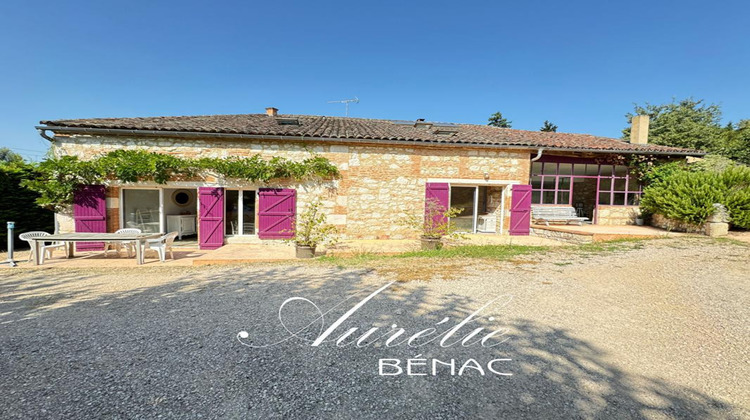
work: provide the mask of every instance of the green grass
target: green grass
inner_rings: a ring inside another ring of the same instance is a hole
[[[620,239],[609,241],[588,243],[564,248],[565,250],[583,253],[584,254],[598,254],[644,248],[646,240],[642,239],[624,238],[626,239]],[[647,240],[655,240],[655,238]]]
[[[438,250],[424,250],[405,252],[393,255],[385,255],[368,252],[364,252],[353,255],[335,256],[326,256],[315,259],[317,262],[340,267],[362,266],[377,262],[397,261],[401,259],[454,259],[458,258],[479,259],[485,259],[497,261],[506,261],[520,256],[549,253],[567,253],[585,256],[638,249],[644,248],[646,239],[620,239],[611,241],[559,247],[529,246],[513,245],[468,245],[445,248]],[[544,258],[539,258],[540,263]]]
[[[467,245],[438,250],[418,251],[408,252],[392,256],[396,258],[473,258],[503,260],[518,256],[543,252],[547,252],[550,248],[546,247],[510,245]]]
[[[467,267],[472,266],[465,261],[470,259],[487,261],[487,267],[493,262],[508,262],[514,264],[530,264],[551,261],[560,266],[573,264],[564,260],[569,257],[589,258],[599,255],[615,252],[625,252],[645,247],[645,239],[624,239],[607,242],[600,242],[588,244],[555,247],[508,245],[469,245],[450,247],[439,250],[424,250],[385,255],[368,252],[362,252],[354,255],[326,256],[315,259],[310,263],[334,266],[340,269],[352,268],[376,270],[380,275],[390,276],[400,282],[420,280],[428,281],[436,277],[451,279],[461,275]]]
[[[341,266],[354,266],[376,261],[404,259],[411,258],[438,259],[467,258],[502,260],[506,260],[518,256],[546,252],[551,248],[546,247],[509,245],[467,245],[465,246],[451,247],[438,250],[423,250],[406,252],[393,255],[383,255],[363,252],[355,255],[345,256],[326,256],[318,258],[317,261],[329,264]]]
[[[729,244],[744,247],[750,247],[750,244],[733,238],[723,237],[719,237],[717,238],[713,238],[714,241],[720,243],[725,244]]]

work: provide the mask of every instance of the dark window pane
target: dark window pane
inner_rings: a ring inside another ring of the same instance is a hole
[[[586,167],[586,175],[589,176],[594,176],[598,175],[599,171],[599,165],[595,164],[587,164]]]
[[[625,178],[615,178],[614,181],[614,190],[617,191],[626,191]]]
[[[488,192],[488,186],[479,186],[478,189],[478,211],[477,209],[478,214],[487,214]]]
[[[245,190],[247,191],[243,191],[243,197],[242,201],[243,205],[243,235],[250,235],[255,234],[255,191]]]
[[[229,190],[225,192],[225,235],[239,235],[239,224],[238,226],[239,215],[238,211],[239,207],[239,191],[235,190]]]
[[[640,203],[640,194],[638,193],[628,193],[628,205],[639,205]]]
[[[610,191],[611,189],[611,182],[612,182],[611,178],[601,178],[600,181],[599,187],[600,191]]]
[[[612,169],[613,171],[612,165],[601,165],[601,175],[604,176],[611,176],[612,174]]]
[[[541,192],[539,191],[532,191],[532,203],[537,204],[541,204]]]
[[[551,176],[547,176],[543,177],[543,188],[546,189],[555,189],[555,184],[556,178]]]
[[[553,191],[544,191],[542,195],[542,204],[555,204],[555,192]]]
[[[575,164],[574,167],[574,174],[577,175],[585,175],[586,173],[586,165],[584,164]]]
[[[553,175],[557,174],[557,163],[545,162],[547,163],[544,163],[543,173],[545,174],[549,174]]]
[[[532,176],[531,179],[531,183],[532,189],[540,189],[541,187],[541,176]]]
[[[626,176],[627,174],[627,166],[617,165],[615,167],[615,175],[618,176]]]
[[[573,165],[569,163],[560,163],[559,166],[559,174],[564,175],[570,175],[572,172],[572,167]]]
[[[561,191],[559,192],[558,193],[558,197],[557,204],[561,204],[568,205],[570,204],[570,193],[567,191]]]
[[[560,177],[558,181],[558,190],[569,190],[570,188],[570,182],[571,178],[569,177]]]
[[[625,205],[625,194],[623,193],[614,193],[613,196],[614,201],[613,202],[614,205]]]
[[[542,163],[540,162],[534,162],[532,163],[531,172],[533,174],[541,174],[542,170]]]
[[[603,205],[608,205],[610,204],[611,194],[607,192],[608,193],[600,193],[599,195],[599,199],[598,204]]]

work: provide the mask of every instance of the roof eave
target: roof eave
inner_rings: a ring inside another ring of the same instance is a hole
[[[607,153],[654,155],[667,156],[704,156],[708,153],[697,151],[662,151],[627,149],[617,150],[590,148],[580,148],[527,145],[493,144],[446,142],[433,142],[421,140],[388,140],[326,137],[316,137],[300,135],[291,136],[287,135],[249,134],[188,131],[125,129],[53,126],[41,125],[35,127],[46,140],[54,141],[43,133],[46,130],[63,133],[84,134],[125,135],[135,135],[153,137],[184,137],[207,138],[225,138],[240,139],[308,141],[373,144],[406,145],[438,145],[448,147],[468,147],[498,149],[525,150],[536,150],[541,149],[562,152]]]

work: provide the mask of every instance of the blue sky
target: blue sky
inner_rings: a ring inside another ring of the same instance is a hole
[[[362,102],[351,107],[350,116],[370,118],[417,119],[484,124],[490,114],[499,110],[513,122],[513,128],[537,130],[546,118],[565,131],[618,137],[635,102],[660,103],[691,96],[723,105],[725,121],[749,118],[750,32],[750,4],[743,2],[611,2],[607,1],[413,2],[244,1],[240,2],[87,2],[15,1],[0,5],[0,145],[14,148],[29,157],[40,157],[47,146],[32,127],[41,119],[245,113],[261,113],[266,106],[276,106],[282,113],[343,115],[344,106],[325,102],[358,96]]]

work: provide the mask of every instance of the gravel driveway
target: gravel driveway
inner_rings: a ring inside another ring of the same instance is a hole
[[[750,412],[749,328],[750,312],[750,249],[729,242],[677,239],[645,242],[642,247],[611,253],[572,256],[558,252],[538,264],[534,260],[489,264],[476,260],[458,279],[396,283],[375,296],[336,329],[333,338],[356,326],[355,338],[374,325],[380,334],[402,326],[408,335],[433,326],[441,333],[494,298],[503,296],[454,337],[463,337],[475,328],[484,327],[483,334],[504,326],[506,341],[493,347],[427,344],[421,347],[386,346],[380,341],[366,347],[338,347],[330,341],[317,346],[296,338],[265,348],[251,348],[238,341],[239,331],[249,332],[243,343],[258,346],[286,338],[278,319],[280,305],[290,297],[305,297],[325,311],[335,307],[325,318],[326,327],[364,297],[389,281],[372,271],[315,266],[197,267],[95,270],[33,269],[0,272],[0,408],[3,418],[452,418],[748,418]],[[294,332],[316,319],[315,307],[298,299],[287,304],[282,314],[287,327]],[[426,359],[426,365],[414,364],[414,372],[425,376],[379,375],[379,359],[397,359],[404,370],[408,359]],[[433,376],[433,360],[456,363],[456,372],[440,364]],[[298,335],[314,340],[319,323]],[[485,371],[468,367],[459,376],[458,369],[472,359]],[[502,375],[488,371],[489,360],[510,359],[493,365]],[[498,334],[486,343],[500,343]]]

